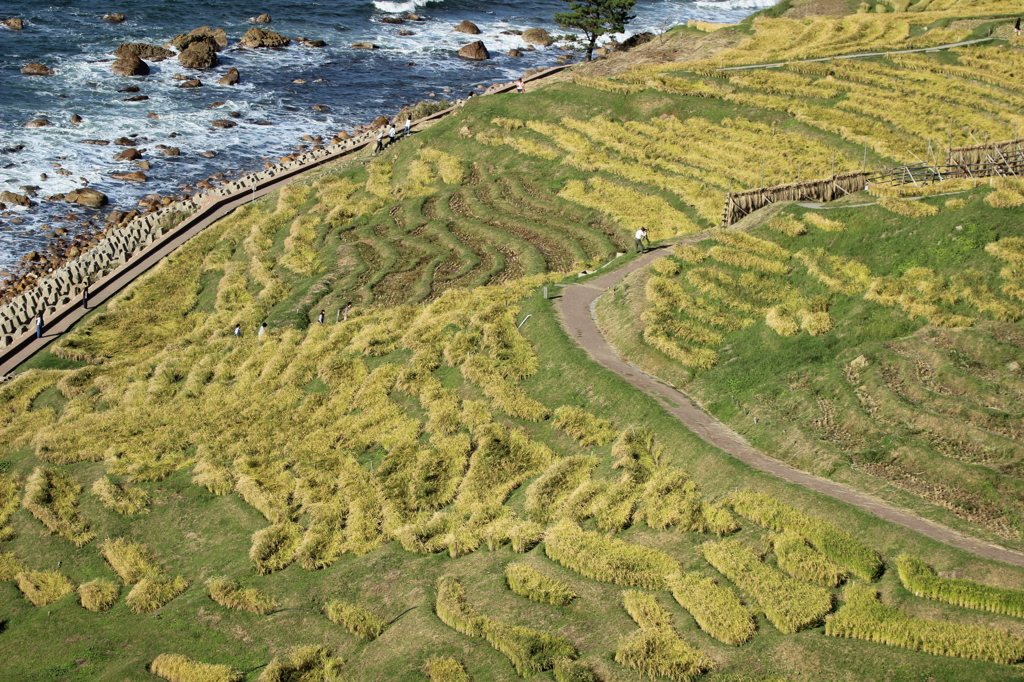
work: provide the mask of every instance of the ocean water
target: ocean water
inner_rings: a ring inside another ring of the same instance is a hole
[[[114,208],[130,210],[148,193],[170,194],[220,171],[250,171],[295,149],[304,134],[330,136],[424,99],[464,96],[478,85],[511,80],[527,69],[553,65],[562,51],[552,48],[525,51],[522,59],[505,56],[511,48],[526,48],[519,37],[501,32],[542,26],[553,33],[566,33],[552,22],[553,13],[567,8],[560,0],[332,0],[239,2],[235,0],[123,0],[88,3],[0,0],[0,19],[17,16],[26,22],[23,32],[0,27],[0,189],[22,193],[21,187],[37,187],[34,208],[9,207],[0,218],[0,270],[13,268],[22,255],[45,245],[52,230],[62,226],[72,234],[102,220],[102,213],[64,203],[46,201],[44,197],[73,190],[86,184],[107,194]],[[173,58],[151,64],[149,76],[126,78],[110,71],[114,48],[125,42],[160,44],[201,25],[226,29],[231,44],[218,54],[221,65],[205,72],[185,69]],[[775,0],[639,0],[629,32],[661,31],[691,19],[734,23]],[[326,40],[325,49],[293,45],[279,50],[239,50],[236,43],[251,25],[247,19],[266,11],[273,23],[259,26],[293,37]],[[111,160],[124,147],[83,144],[86,139],[112,140],[134,135],[151,166],[145,184],[113,180],[109,174],[136,170],[132,163]],[[454,54],[460,46],[480,38],[495,57],[487,62],[466,62]],[[57,72],[47,77],[21,75],[20,68],[29,62],[41,62]],[[235,86],[216,85],[216,80],[232,66],[240,70],[241,82]],[[380,19],[416,11],[425,21],[393,25]],[[476,23],[483,34],[473,37],[450,30],[464,19]],[[180,89],[175,73],[202,80],[203,88]],[[235,111],[237,128],[211,128],[211,120],[228,118]],[[102,15],[121,11],[127,18],[121,25],[103,22]],[[182,156],[163,157],[157,144],[179,147]],[[54,125],[25,129],[26,121],[46,117]],[[355,42],[372,42],[381,48],[373,51],[350,48]],[[72,113],[84,118],[80,126],[70,123]],[[150,98],[143,101],[124,101],[137,94]],[[325,105],[329,111],[313,111],[313,105]],[[133,84],[139,93],[120,92]],[[400,29],[415,33],[400,37]]]

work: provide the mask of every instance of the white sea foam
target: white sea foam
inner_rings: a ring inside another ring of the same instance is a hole
[[[390,13],[407,13],[414,12],[418,8],[444,0],[410,0],[405,2],[401,2],[385,0],[375,0],[373,3],[380,11]]]

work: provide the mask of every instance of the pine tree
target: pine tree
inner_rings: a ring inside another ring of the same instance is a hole
[[[590,62],[598,37],[606,34],[624,32],[626,24],[636,18],[631,12],[637,0],[562,0],[570,4],[570,11],[555,14],[554,21],[561,27],[581,30],[589,42],[585,59]]]

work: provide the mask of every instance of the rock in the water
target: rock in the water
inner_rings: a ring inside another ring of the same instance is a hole
[[[490,55],[485,45],[482,41],[477,41],[461,48],[457,53],[461,58],[480,61],[490,59]]]
[[[180,156],[180,148],[176,147],[168,147],[163,150],[163,155],[168,157],[173,156]]]
[[[216,84],[227,85],[236,85],[239,81],[240,76],[237,68],[231,67],[225,75],[218,80]]]
[[[330,111],[330,107],[322,104],[316,104],[311,107],[312,111],[322,112],[326,112]]]
[[[132,171],[134,172],[118,173],[112,173],[111,176],[114,179],[133,182],[147,182],[147,177],[144,172],[138,171]]]
[[[23,30],[24,26],[24,21],[20,18],[15,17],[3,20],[3,25],[12,30]]]
[[[459,32],[474,35],[480,34],[481,32],[479,28],[474,23],[467,21],[463,21],[452,30],[455,32]]]
[[[92,139],[81,140],[82,143],[102,146],[106,146],[110,144],[110,142],[106,140]]]
[[[398,35],[404,37],[416,35],[413,31],[403,29],[398,32]]]
[[[208,25],[194,29],[186,34],[180,34],[167,43],[179,51],[184,51],[188,46],[196,42],[208,42],[217,50],[228,45],[227,35],[225,30],[220,28],[211,29]]]
[[[132,54],[141,59],[157,62],[173,56],[175,52],[159,46],[143,43],[127,43],[119,46],[115,51],[115,56],[119,58]]]
[[[529,44],[543,46],[547,46],[553,43],[554,40],[546,30],[539,28],[532,28],[523,32],[522,37],[523,41]]]
[[[73,124],[77,125],[83,122],[83,120],[81,116],[77,114],[72,114],[70,118],[70,122]]]
[[[118,92],[125,93],[136,93],[140,92],[139,86],[135,85],[131,85],[124,88],[118,90]]]
[[[142,158],[142,154],[135,148],[129,148],[115,154],[113,158],[114,161],[131,161]]]
[[[272,19],[270,15],[266,13],[264,13],[249,19],[250,22],[255,23],[266,23],[268,24],[272,22]]]
[[[233,121],[225,119],[219,119],[211,122],[211,126],[218,128],[222,128],[226,129],[235,127],[237,124]]]
[[[27,64],[21,69],[21,73],[28,75],[53,75],[55,72],[50,68],[40,63],[32,62]]]
[[[302,41],[302,44],[308,47],[320,48],[328,46],[325,41],[318,39],[313,40],[307,39]]]
[[[412,13],[404,15],[404,19],[408,21],[424,21],[419,15]]]
[[[278,33],[255,27],[251,27],[242,38],[239,43],[242,47],[251,48],[271,48],[287,46],[291,42],[290,39]]]
[[[178,56],[179,63],[188,68],[205,69],[216,67],[219,63],[214,46],[209,41],[196,41],[187,46]]]
[[[113,13],[102,16],[102,20],[109,23],[118,24],[124,22],[126,18],[125,14],[121,13]]]
[[[0,202],[8,204],[12,204],[24,207],[30,207],[32,204],[31,200],[26,196],[8,191],[0,192]]]
[[[40,118],[28,122],[22,127],[29,128],[36,128],[45,127],[51,125],[51,123],[48,119],[44,118]]]
[[[517,49],[512,48],[508,53],[508,56],[511,57],[515,58],[524,57],[523,52]]]
[[[208,159],[216,157],[216,153],[212,151],[206,151],[208,152],[203,152],[199,155],[201,156]]]
[[[125,99],[122,101],[129,102],[135,102],[146,101],[150,99],[148,95],[136,95]]]
[[[92,208],[98,208],[108,204],[108,197],[103,193],[91,188],[80,188],[64,195],[64,200],[68,202],[80,204]]]
[[[149,161],[141,160],[143,161],[136,161],[135,164],[140,170],[146,171],[150,170],[151,166]]]
[[[183,82],[176,87],[181,88],[195,88],[202,87],[202,82],[198,79],[190,79]]]
[[[138,57],[132,54],[126,54],[125,56],[114,61],[111,66],[113,73],[122,76],[133,76],[148,75],[150,72],[148,65]]]
[[[114,140],[114,144],[121,146],[135,147],[138,143],[132,138],[125,136],[123,136]]]
[[[381,23],[392,24],[400,24],[405,23],[403,19],[399,17],[391,17],[382,17],[380,20]]]
[[[367,42],[359,42],[351,44],[352,49],[380,49],[377,45]]]

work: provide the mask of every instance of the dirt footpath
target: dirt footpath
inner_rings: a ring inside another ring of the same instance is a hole
[[[847,486],[791,467],[755,448],[740,435],[696,405],[688,395],[639,370],[622,359],[600,332],[593,313],[594,304],[604,293],[632,272],[647,265],[665,252],[654,251],[642,256],[626,266],[582,284],[566,287],[555,303],[563,328],[593,359],[648,395],[665,399],[658,401],[666,411],[705,441],[754,468],[795,484],[845,502],[882,519],[904,527],[933,539],[986,558],[1024,567],[1024,554],[979,540],[891,505],[880,499]],[[694,237],[678,243],[696,243],[702,237]]]

